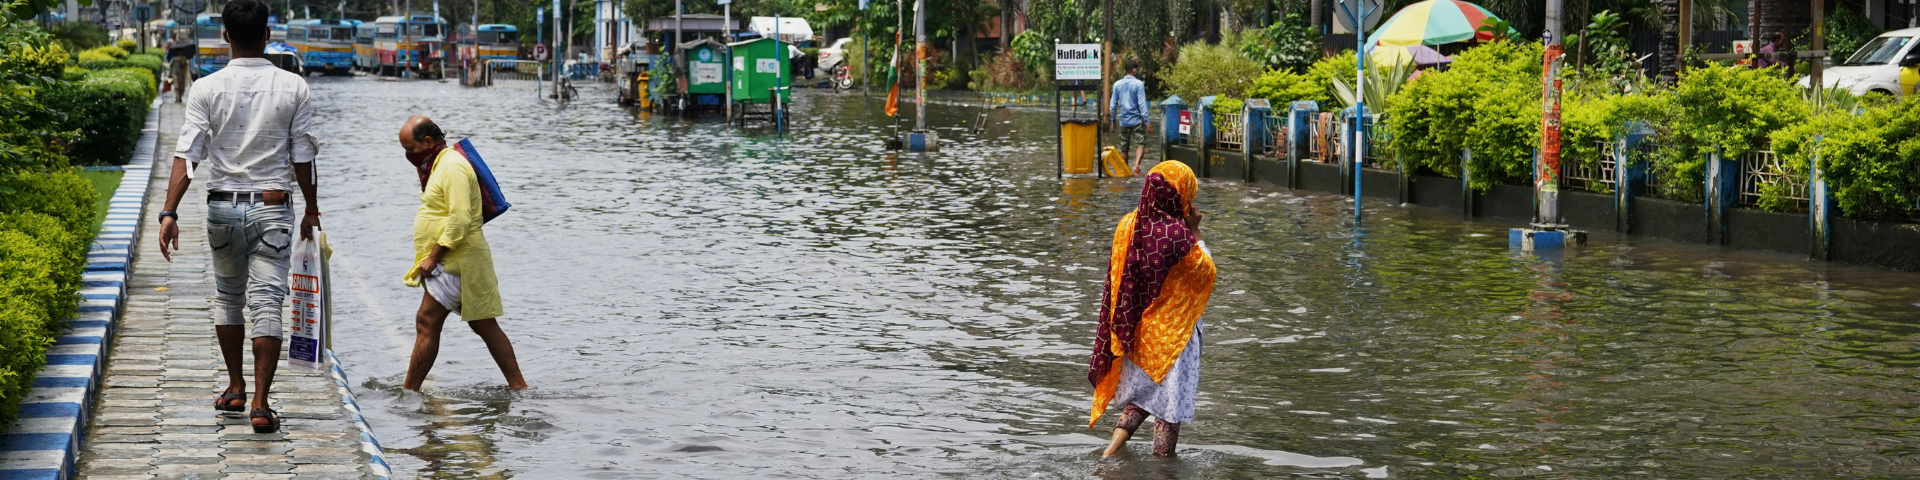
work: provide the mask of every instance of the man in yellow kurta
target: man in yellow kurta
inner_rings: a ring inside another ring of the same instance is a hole
[[[480,336],[506,378],[509,389],[526,389],[511,343],[495,320],[504,313],[489,248],[482,231],[482,202],[478,180],[471,164],[457,149],[448,148],[444,133],[428,117],[414,116],[403,125],[398,136],[409,160],[422,175],[421,205],[414,223],[415,264],[403,278],[408,287],[424,287],[425,292],[416,317],[416,342],[403,388],[418,391],[437,358],[441,329],[449,313],[457,313]]]

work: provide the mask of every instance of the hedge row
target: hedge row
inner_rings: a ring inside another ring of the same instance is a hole
[[[70,320],[79,298],[77,294],[89,247],[95,192],[73,167],[34,172],[20,172],[0,176],[0,191],[12,191],[0,196],[0,422],[11,421],[26,393],[30,392],[34,375],[45,362],[45,351]]]
[[[86,73],[83,80],[55,86],[43,92],[40,101],[52,111],[65,113],[65,118],[57,121],[56,130],[78,130],[81,136],[68,147],[68,155],[73,163],[85,165],[122,165],[138,139],[157,88],[155,77],[145,68],[113,68]]]
[[[118,120],[136,112],[143,123],[153,84],[148,69],[92,71],[70,65],[67,50],[51,42],[30,21],[12,18],[0,11],[0,425],[16,417],[19,404],[30,390],[35,373],[45,364],[45,350],[66,327],[79,301],[78,295],[96,214],[96,191],[69,163],[67,151],[106,142],[119,143],[122,158],[137,139],[139,123],[132,124],[132,135],[95,133],[90,137],[74,125],[102,119]],[[70,109],[71,105],[50,103],[57,100],[73,103],[80,99],[116,99],[115,108]]]

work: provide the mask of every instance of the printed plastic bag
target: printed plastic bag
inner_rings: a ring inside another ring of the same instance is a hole
[[[296,242],[291,253],[290,277],[288,351],[289,365],[318,370],[325,369],[329,306],[326,257],[322,252],[325,241],[325,235],[316,230],[315,238],[302,239]]]
[[[469,161],[476,175],[481,192],[482,202],[483,224],[506,212],[512,206],[505,198],[498,183],[489,168],[473,146],[469,139],[462,139],[455,146]]]

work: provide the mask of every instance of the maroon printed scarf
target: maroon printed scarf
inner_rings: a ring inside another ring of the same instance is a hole
[[[1133,229],[1128,243],[1117,290],[1111,284],[1112,276],[1104,289],[1099,327],[1087,376],[1089,381],[1098,386],[1119,357],[1112,354],[1111,342],[1117,337],[1122,352],[1132,352],[1137,329],[1146,310],[1159,295],[1167,275],[1197,245],[1198,239],[1184,222],[1189,207],[1181,193],[1162,173],[1154,172],[1147,176],[1138,207],[1135,211]]]

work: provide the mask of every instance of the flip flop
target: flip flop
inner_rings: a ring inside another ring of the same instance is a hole
[[[281,421],[276,412],[269,408],[263,409],[255,409],[251,411],[250,418],[266,418],[270,420],[269,425],[253,425],[252,427],[255,433],[274,433],[278,431],[281,425]]]
[[[221,411],[237,412],[244,411],[247,395],[244,391],[222,393],[217,399],[215,409]],[[240,402],[239,406],[232,403],[236,400]]]

